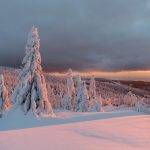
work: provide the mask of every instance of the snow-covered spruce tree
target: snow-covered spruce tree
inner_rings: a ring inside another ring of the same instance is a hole
[[[70,102],[72,106],[70,107],[73,109],[75,109],[75,98],[76,94],[75,89],[73,78],[72,71],[72,69],[70,69],[68,70],[67,79],[67,95],[68,99]]]
[[[8,92],[6,88],[4,83],[4,79],[3,75],[0,75],[0,115],[2,115],[5,110],[9,110],[10,106],[10,102],[8,98]]]
[[[137,98],[135,94],[134,94],[130,91],[124,96],[123,100],[125,105],[131,106],[135,106],[136,102],[137,102]]]
[[[99,111],[97,112],[101,111],[102,103],[102,99],[100,95],[99,98],[97,97],[96,93],[96,89],[95,80],[94,76],[92,76],[90,82],[89,90],[89,94],[88,109],[90,111]]]
[[[135,105],[135,110],[139,112],[143,112],[144,111],[143,100],[138,100]]]
[[[57,108],[57,102],[56,97],[54,93],[53,89],[50,84],[47,84],[48,97],[52,106],[54,107],[52,108]]]
[[[139,112],[143,112],[148,113],[150,114],[150,105],[146,104],[145,101],[145,97],[144,97],[140,99],[139,98],[135,105],[135,110]]]
[[[75,95],[75,90],[73,78],[72,73],[72,69],[70,69],[68,70],[67,79],[67,94],[69,98],[70,96],[71,100]]]
[[[102,110],[102,99],[101,95],[100,95],[96,104],[96,111],[101,112]]]
[[[89,94],[89,98],[92,99],[96,99],[97,98],[96,94],[96,90],[95,79],[93,75],[90,80]]]
[[[67,95],[62,92],[60,94],[62,106],[64,110],[71,110],[72,109],[71,100],[70,99]]]
[[[81,76],[79,75],[77,75],[76,80],[76,94],[77,92],[76,99],[76,103],[75,106],[76,104],[75,109],[77,111],[81,110],[80,109],[80,107],[79,106],[82,100],[82,85]]]
[[[42,113],[49,114],[53,114],[53,109],[52,111],[51,105],[48,100],[47,91],[45,80],[45,79],[42,73],[41,62],[41,56],[39,51],[40,45],[40,41],[38,33],[38,29],[33,26],[30,32],[29,33],[26,48],[25,56],[22,63],[24,66],[20,73],[19,78],[19,82],[14,91],[12,95],[12,102],[22,106],[22,108],[25,113],[25,114],[30,110],[32,110],[33,114],[38,115],[36,114],[41,115]]]
[[[69,69],[67,75],[67,93],[66,94],[62,94],[62,92],[60,96],[61,96],[62,105],[64,109],[70,110],[74,109],[73,110],[75,109],[74,105],[75,106],[74,100],[75,102],[75,98],[76,94],[75,96],[75,90],[73,78],[72,73],[72,69]]]
[[[96,111],[96,107],[98,107],[95,105],[99,104],[96,102],[98,102],[96,92],[96,90],[95,79],[93,75],[90,80],[89,93],[89,99],[88,103],[89,111]]]
[[[88,106],[89,96],[87,90],[85,81],[81,81],[81,77],[78,75],[76,79],[77,85],[77,89],[76,104],[76,111],[83,112],[87,112],[88,110]]]
[[[79,110],[83,112],[87,112],[88,110],[88,105],[89,97],[86,85],[85,81],[83,81],[82,84],[81,92],[82,94],[82,100],[79,105],[80,109]]]

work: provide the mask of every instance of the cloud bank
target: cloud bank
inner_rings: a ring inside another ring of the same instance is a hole
[[[45,70],[54,71],[64,71],[70,67],[78,71],[108,71],[141,70],[150,70],[150,1],[148,0],[105,0],[37,0],[24,1],[16,0],[10,1],[6,0],[1,2],[0,7],[0,65],[8,66],[19,67],[24,56],[25,47],[27,35],[30,29],[33,24],[38,27],[41,41],[41,52],[43,61],[42,65]]]

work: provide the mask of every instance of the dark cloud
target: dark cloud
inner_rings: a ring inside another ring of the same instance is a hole
[[[24,49],[28,32],[33,24],[38,25],[41,42],[41,52],[43,60],[43,68],[52,71],[63,71],[70,67],[79,71],[111,71],[134,70],[146,70],[150,69],[150,1],[148,0],[105,0],[42,0],[34,0],[26,1],[14,0],[12,1],[6,0],[0,2],[0,65],[17,67],[21,65],[21,62],[24,55]]]

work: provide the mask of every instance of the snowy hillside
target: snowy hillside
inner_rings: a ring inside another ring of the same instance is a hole
[[[150,150],[150,144],[149,140],[150,136],[150,116],[132,111],[127,110],[125,111],[121,111],[98,113],[82,113],[60,112],[56,112],[56,118],[47,118],[38,120],[34,118],[17,115],[12,116],[8,119],[3,118],[0,122],[0,150],[25,150],[29,149],[34,150],[70,150],[104,150]],[[8,130],[10,129],[14,129],[16,128],[27,128],[20,130]],[[35,126],[37,128],[30,128]],[[1,131],[6,130],[8,131]]]
[[[150,88],[150,84],[147,83],[149,82],[145,82],[145,86],[146,88],[145,90],[144,88],[144,84],[143,82],[143,86],[140,90],[140,86],[137,88],[131,86],[127,84],[125,83],[127,82],[108,80],[106,79],[96,78],[96,86],[97,94],[101,94],[103,99],[106,102],[111,103],[114,105],[119,105],[118,102],[119,100],[123,101],[124,96],[130,91],[135,94],[138,98],[139,99],[143,99],[141,98],[145,95],[150,95],[150,93],[147,89]],[[46,81],[48,91],[53,90],[55,98],[51,99],[51,94],[52,93],[48,92],[49,99],[51,103],[54,108],[58,108],[61,107],[61,103],[60,94],[62,92],[66,92],[67,89],[66,84],[66,78],[64,77],[56,76],[52,75],[49,73],[44,73],[44,74]],[[12,91],[18,82],[17,78],[20,70],[6,67],[0,67],[0,74],[4,74],[5,79],[5,83],[8,90],[9,96],[11,96],[12,92]],[[87,87],[88,88],[90,83],[89,78],[82,78],[86,81]],[[149,96],[147,100],[146,98],[146,102],[150,104],[150,100]],[[132,83],[131,81],[128,83]],[[135,84],[136,80],[134,83]]]

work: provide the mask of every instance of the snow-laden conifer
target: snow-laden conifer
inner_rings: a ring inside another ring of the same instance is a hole
[[[80,110],[80,107],[79,107],[82,100],[82,85],[81,76],[79,75],[77,75],[76,80],[76,105],[75,103],[76,107],[75,107],[77,112],[78,111]]]
[[[75,95],[75,90],[73,78],[72,73],[72,69],[70,69],[68,70],[67,79],[67,94],[69,98],[73,99]]]
[[[137,102],[137,98],[135,94],[134,94],[130,91],[125,95],[123,100],[125,105],[131,106],[135,106],[136,102]]]
[[[44,113],[49,114],[53,114],[53,112],[51,106],[51,105],[48,100],[47,91],[45,80],[45,79],[42,73],[41,62],[41,56],[39,51],[40,45],[40,41],[37,28],[35,28],[34,25],[29,33],[26,48],[25,56],[22,63],[24,67],[23,68],[20,73],[19,78],[19,82],[14,91],[12,95],[12,102],[22,106],[22,108],[25,113],[25,114],[30,110],[32,110],[33,113],[40,114]]]
[[[96,90],[95,79],[93,75],[90,80],[89,94],[89,98],[92,99],[96,99],[97,98],[96,94]]]
[[[80,107],[79,111],[86,112],[88,111],[88,105],[89,97],[86,85],[85,81],[83,81],[81,85],[82,85],[81,92],[82,99],[79,105],[79,109]]]
[[[3,75],[0,75],[0,115],[2,115],[4,111],[9,109],[10,107],[10,102],[8,98],[8,92],[6,88],[4,83],[4,79]]]
[[[101,112],[102,110],[102,99],[101,95],[100,95],[96,104],[96,111]]]
[[[67,102],[71,104],[70,108],[74,110],[75,108],[75,100],[76,94],[75,85],[73,80],[72,69],[69,69],[67,75],[67,93],[68,101],[69,101],[71,102]]]
[[[85,112],[89,111],[88,110],[88,105],[89,97],[85,81],[82,81],[80,75],[78,75],[76,79],[76,86],[77,90],[76,88],[77,93],[76,100],[76,111]]]
[[[96,106],[97,108],[96,104],[97,106],[97,99],[96,90],[95,79],[93,75],[90,80],[89,93],[89,99],[88,103],[89,111],[96,111]]]
[[[88,105],[89,109],[88,107],[89,111],[99,111],[97,112],[101,111],[102,105],[102,100],[101,96],[97,97],[96,90],[96,88],[95,79],[93,75],[90,80],[89,93],[89,101]]]
[[[69,69],[67,75],[67,93],[65,94],[61,94],[61,99],[63,108],[68,110],[72,110],[73,109],[74,110],[75,109],[74,105],[75,107],[75,95],[76,97],[75,92],[75,88],[73,79],[72,70],[73,69]]]
[[[71,99],[65,94],[61,92],[60,95],[61,99],[61,103],[64,110],[71,110],[72,108]]]

